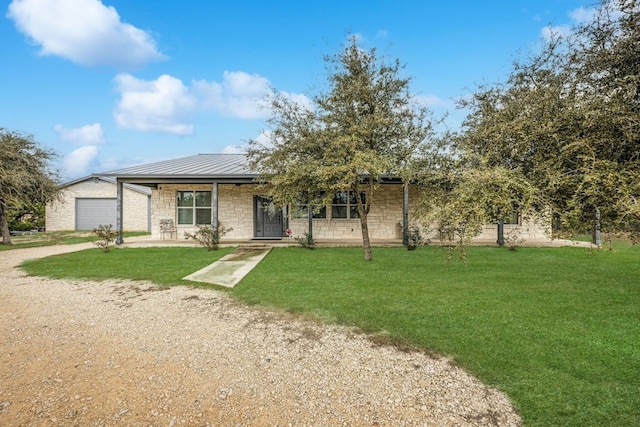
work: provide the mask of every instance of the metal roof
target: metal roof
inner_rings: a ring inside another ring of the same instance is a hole
[[[112,184],[116,184],[116,179],[112,177],[108,177],[97,175],[90,175],[67,182],[60,185],[60,188],[65,188],[85,181],[98,179]],[[142,186],[133,184],[124,184],[126,188],[146,195],[151,195],[151,190],[147,187]]]
[[[256,173],[249,170],[247,164],[247,158],[245,154],[198,154],[196,155],[141,165],[95,174],[101,176],[110,176],[125,179],[135,180],[140,179],[219,179],[252,179],[258,177]]]

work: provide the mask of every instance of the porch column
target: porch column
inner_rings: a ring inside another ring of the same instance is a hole
[[[212,215],[211,222],[213,229],[218,229],[218,181],[214,181],[212,185]]]
[[[116,202],[116,229],[117,235],[115,243],[119,245],[124,243],[123,238],[123,183],[120,179],[116,178],[117,193]]]
[[[403,230],[403,245],[408,245],[408,238],[409,216],[409,207],[408,209],[409,201],[409,184],[405,182],[403,185],[403,224],[402,222]]]

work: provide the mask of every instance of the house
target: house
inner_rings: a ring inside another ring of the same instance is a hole
[[[112,224],[113,228],[116,228],[117,187],[115,178],[99,176],[89,176],[65,183],[61,187],[62,200],[46,204],[46,231],[92,230],[100,225]],[[151,206],[151,189],[145,186],[126,184],[123,188],[123,196],[125,207],[124,212],[123,231],[151,231],[151,222],[150,218]]]
[[[290,206],[277,206],[260,190],[256,180],[259,176],[248,168],[246,156],[242,154],[200,154],[192,156],[152,163],[102,173],[99,175],[117,182],[117,196],[121,201],[116,211],[116,229],[129,230],[127,212],[130,208],[124,190],[128,185],[145,186],[151,190],[151,238],[165,238],[160,225],[170,219],[177,231],[168,236],[172,238],[183,238],[185,232],[191,233],[200,225],[220,225],[232,229],[222,240],[237,241],[268,239],[286,239],[289,230],[292,236],[302,236],[312,225],[314,238],[321,241],[349,241],[360,242],[362,238],[360,224],[353,196],[345,191],[335,193],[331,205],[322,207],[308,218],[309,209],[306,205]],[[403,242],[403,228],[408,224],[410,211],[413,207],[411,200],[417,200],[418,189],[411,186],[405,187],[399,179],[389,178],[384,180],[375,195],[368,218],[370,238],[372,242]],[[517,224],[504,226],[519,228],[525,239],[548,239],[541,228],[533,224]],[[489,225],[479,238],[496,240],[496,225]]]

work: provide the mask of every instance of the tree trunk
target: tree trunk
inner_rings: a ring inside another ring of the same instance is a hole
[[[2,235],[2,244],[5,245],[10,245],[12,244],[9,231],[8,224],[6,217],[6,214],[0,203],[0,231]]]
[[[367,218],[367,214],[365,213],[360,215],[361,228],[362,232],[363,242],[364,254],[364,258],[367,262],[372,260],[371,245],[369,236]]]

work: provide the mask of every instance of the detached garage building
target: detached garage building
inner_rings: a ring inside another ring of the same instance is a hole
[[[112,229],[116,229],[116,199],[117,191],[116,180],[112,178],[96,176],[89,176],[72,181],[62,185],[62,197],[60,202],[53,203],[46,206],[46,231],[92,230],[100,225],[112,224]],[[130,184],[124,184],[123,196],[124,200],[123,221],[124,231],[150,231],[151,188]]]

